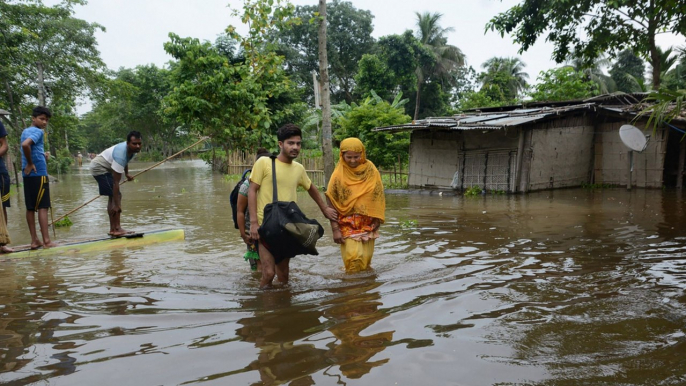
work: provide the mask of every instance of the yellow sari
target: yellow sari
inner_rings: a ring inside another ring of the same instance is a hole
[[[374,218],[383,223],[385,219],[385,196],[380,174],[374,164],[366,158],[365,147],[358,138],[349,138],[341,141],[340,148],[339,161],[332,175],[327,188],[326,194],[333,207],[339,212],[338,223],[345,244],[340,246],[346,270],[351,271],[363,270],[369,267],[373,253],[374,241],[378,236],[378,232],[374,227]],[[347,150],[361,153],[360,161],[357,167],[351,168],[344,160],[344,154]]]

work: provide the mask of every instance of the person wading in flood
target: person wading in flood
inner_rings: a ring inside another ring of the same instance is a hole
[[[300,128],[293,124],[287,124],[278,129],[277,136],[280,152],[275,162],[278,194],[279,201],[297,201],[297,186],[303,187],[317,204],[326,218],[333,221],[337,221],[337,212],[332,208],[328,207],[322,198],[317,188],[311,181],[302,165],[294,160],[299,154],[302,142],[302,136]],[[250,177],[250,185],[248,193],[248,202],[250,223],[261,225],[264,217],[264,207],[273,200],[272,161],[267,157],[262,157],[255,162]],[[259,256],[262,263],[262,276],[260,284],[261,289],[270,287],[276,274],[280,282],[286,284],[289,278],[289,258],[276,260],[270,252],[261,241],[259,247]],[[250,226],[250,239],[259,240],[258,226]]]
[[[141,150],[142,140],[141,134],[137,131],[132,131],[128,133],[126,142],[122,142],[105,150],[94,158],[91,162],[91,173],[98,183],[100,195],[104,195],[109,197],[107,210],[109,216],[110,228],[109,235],[117,237],[132,233],[121,228],[121,201],[122,195],[120,191],[120,182],[123,174],[131,182],[134,178],[128,173],[128,162]]]
[[[247,245],[247,251],[244,255],[244,259],[249,261],[252,272],[253,271],[261,272],[261,264],[259,258],[257,240],[250,238],[250,218],[248,208],[248,195],[250,183],[250,179],[246,179],[241,185],[239,189],[239,193],[237,199],[237,225],[239,229],[241,237]],[[256,160],[257,160],[263,157],[269,157],[272,155],[266,149],[261,148],[257,150]]]
[[[341,246],[341,253],[347,273],[364,270],[370,267],[375,245],[375,239],[379,237],[378,228],[385,219],[385,200],[384,189],[379,171],[372,162],[366,159],[366,152],[363,143],[357,138],[347,138],[340,143],[340,159],[330,179],[326,193],[327,201],[339,214],[338,221],[331,221],[332,230],[334,241]]]

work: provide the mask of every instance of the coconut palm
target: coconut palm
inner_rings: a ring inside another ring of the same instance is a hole
[[[526,64],[516,57],[493,57],[482,64],[482,68],[486,71],[480,75],[480,79],[484,87],[489,87],[496,86],[500,87],[505,95],[506,99],[514,99],[520,94],[528,88],[527,80],[530,76],[523,70]],[[506,84],[500,84],[504,80]]]
[[[676,64],[679,58],[679,55],[672,55],[675,54],[673,47],[670,47],[663,51],[660,47],[657,47],[657,51],[659,58],[660,80],[662,80],[670,69]],[[652,76],[649,81],[654,84]],[[650,73],[652,74],[652,70]]]
[[[617,91],[617,87],[615,81],[609,76],[604,73],[602,68],[611,66],[611,61],[605,55],[601,55],[590,64],[584,62],[583,60],[572,53],[567,61],[567,65],[576,71],[583,73],[587,79],[596,84],[600,94],[607,94]]]
[[[459,48],[455,46],[447,44],[447,39],[446,34],[455,30],[452,27],[444,28],[439,25],[442,13],[434,13],[426,12],[422,14],[417,12],[417,27],[416,36],[423,46],[433,53],[435,59],[434,63],[428,66],[420,66],[416,68],[417,82],[417,89],[414,119],[418,119],[420,103],[421,86],[428,80],[438,80],[443,84],[447,83],[451,85],[455,85],[455,79],[454,75],[457,68],[464,65],[465,61],[465,56]]]

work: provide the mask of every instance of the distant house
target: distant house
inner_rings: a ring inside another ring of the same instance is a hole
[[[586,100],[481,109],[450,117],[428,118],[408,124],[378,128],[374,130],[391,132],[411,131],[409,182],[410,188],[445,189],[463,190],[476,185],[489,191],[524,192],[578,186],[585,184],[604,184],[653,188],[682,185],[685,147],[679,132],[669,129],[646,130],[646,135],[650,135],[647,148],[641,153],[634,152],[632,172],[630,168],[629,149],[620,141],[619,126],[631,123],[645,94],[624,94],[620,95],[606,95]],[[683,130],[685,122],[673,122],[676,130]],[[645,126],[645,119],[634,124],[642,130]]]

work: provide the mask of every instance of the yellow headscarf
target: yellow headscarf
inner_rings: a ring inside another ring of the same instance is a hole
[[[339,160],[328,184],[326,195],[341,217],[353,214],[360,214],[379,219],[384,223],[385,217],[385,196],[380,174],[374,164],[366,158],[366,152],[363,143],[357,138],[347,138],[341,142]],[[344,154],[347,150],[361,153],[360,163],[354,168],[349,167],[344,160]]]

